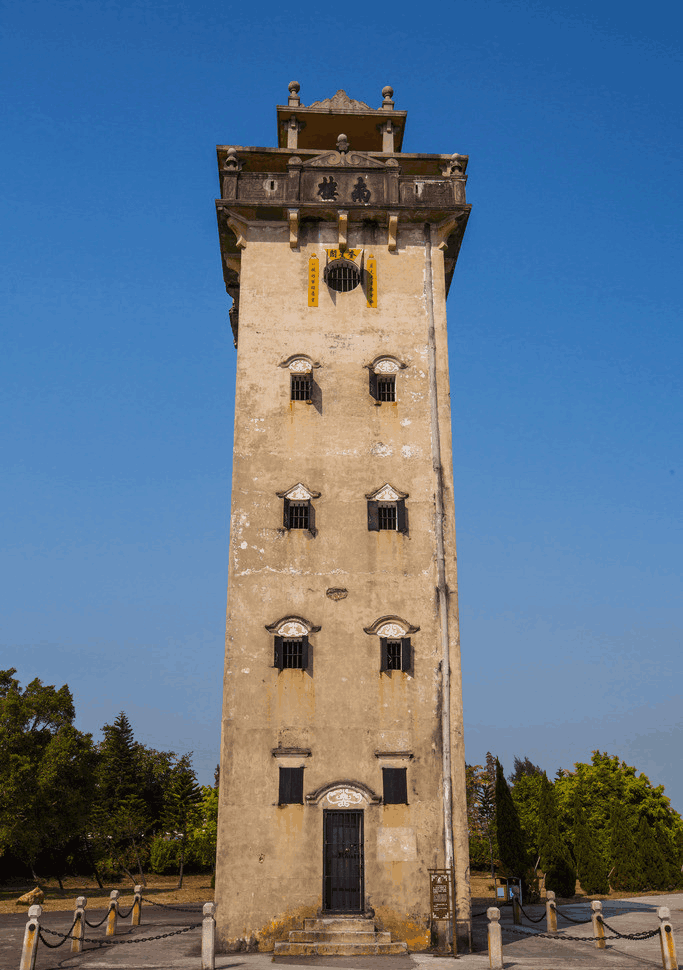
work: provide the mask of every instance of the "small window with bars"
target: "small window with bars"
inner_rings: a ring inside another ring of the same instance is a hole
[[[361,275],[360,270],[351,260],[343,259],[339,259],[331,262],[327,265],[324,271],[324,280],[329,288],[337,292],[348,292],[356,288],[361,283]]]
[[[392,768],[388,767],[382,769],[383,775],[383,798],[384,804],[407,804],[407,768]]]
[[[369,372],[369,393],[376,403],[393,403],[397,401],[396,392],[396,374],[377,374],[371,368]]]
[[[289,669],[307,669],[309,661],[309,648],[308,637],[305,635],[301,637],[290,637],[274,636],[274,667],[280,670]]]
[[[306,530],[313,535],[316,535],[315,522],[315,511],[311,500],[292,500],[284,498],[284,508],[283,525],[286,530]]]
[[[290,399],[293,401],[303,401],[310,402],[312,397],[312,378],[310,373],[306,374],[291,374],[291,388]]]
[[[407,637],[397,638],[390,638],[380,637],[380,646],[381,656],[380,671],[384,672],[396,670],[405,672],[412,675],[413,671],[411,639]]]
[[[405,534],[408,530],[405,500],[401,499],[394,502],[368,500],[368,531],[397,531]]]
[[[291,768],[279,767],[279,788],[278,805],[295,804],[303,804],[303,781],[304,767],[299,767]]]

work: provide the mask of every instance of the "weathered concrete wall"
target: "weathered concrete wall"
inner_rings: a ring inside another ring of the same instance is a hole
[[[349,293],[333,293],[321,282],[326,248],[338,245],[335,225],[321,223],[302,231],[299,250],[291,251],[285,226],[251,226],[242,258],[220,804],[216,891],[218,931],[224,942],[256,939],[264,949],[322,906],[322,803],[278,806],[278,767],[304,765],[304,793],[334,782],[355,781],[382,795],[382,767],[407,767],[408,805],[364,805],[365,904],[390,931],[416,949],[429,945],[429,886],[427,868],[443,866],[443,822],[441,804],[440,670],[441,652],[436,595],[434,496],[427,365],[427,319],[424,290],[425,254],[422,227],[399,229],[398,252],[390,253],[375,231],[351,224],[348,243],[377,259],[379,307],[368,308],[362,286]],[[456,590],[449,396],[443,263],[440,251],[434,248],[439,403],[445,485],[447,576],[452,593]],[[321,628],[310,636],[311,660],[308,671],[273,668],[273,638],[265,626],[293,613]],[[412,637],[414,672],[380,673],[380,644],[364,627],[391,613],[420,628]],[[366,494],[387,482],[407,494],[409,533],[368,531]],[[317,535],[282,528],[284,503],[276,495],[299,482],[322,494],[314,501]],[[322,365],[313,372],[321,393],[320,406],[290,401],[290,371],[277,365],[296,353],[306,355]],[[397,374],[397,403],[377,405],[368,391],[368,364],[380,354],[394,355],[408,366]],[[454,770],[464,770],[456,601],[452,596],[451,625]],[[308,259],[315,251],[321,266],[319,307],[307,307]],[[310,756],[273,757],[276,748],[310,748]],[[456,844],[461,876],[465,878],[467,845]],[[325,594],[331,586],[348,589],[347,598],[335,601]],[[411,760],[376,757],[377,752],[412,752]],[[456,779],[455,796],[461,812],[464,787]]]

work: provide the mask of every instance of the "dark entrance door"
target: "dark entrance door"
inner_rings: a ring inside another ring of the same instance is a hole
[[[323,884],[323,906],[326,911],[341,912],[361,912],[363,908],[363,811],[324,811],[324,861]]]

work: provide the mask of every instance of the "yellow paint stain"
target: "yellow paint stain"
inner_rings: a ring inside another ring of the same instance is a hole
[[[425,915],[407,917],[387,907],[378,907],[375,911],[375,920],[377,927],[389,931],[391,935],[392,941],[405,941],[410,951],[417,952],[429,949],[431,943],[429,917]]]
[[[317,912],[316,907],[308,906],[303,906],[284,913],[278,917],[270,921],[255,932],[259,952],[273,952],[275,942],[288,940],[290,930],[303,928],[303,919],[308,918],[314,918]]]

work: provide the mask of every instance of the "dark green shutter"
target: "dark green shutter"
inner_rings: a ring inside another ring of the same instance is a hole
[[[383,800],[385,804],[407,804],[407,777],[405,768],[383,768]]]
[[[273,666],[281,670],[282,668],[282,637],[276,635],[274,638],[274,662]]]
[[[290,503],[289,499],[285,498],[283,502],[283,508],[284,506],[283,515],[283,524],[285,529],[289,529],[290,522],[289,515]]]
[[[410,638],[404,637],[401,641],[401,667],[402,671],[412,674],[413,670],[412,659],[412,650]]]
[[[304,635],[301,639],[302,647],[302,669],[306,670],[308,668],[309,646],[308,636]]]
[[[387,671],[389,669],[388,664],[388,642],[386,637],[380,637],[381,662],[380,667],[381,672]]]
[[[376,400],[378,399],[378,384],[377,375],[371,368],[369,371],[369,392],[372,398]]]
[[[310,500],[308,503],[308,530],[314,537],[317,533],[315,525],[315,510],[312,502]]]
[[[407,515],[405,501],[402,499],[397,501],[396,505],[397,507],[397,531],[403,533],[407,533]]]
[[[379,523],[378,502],[370,500],[369,499],[367,504],[368,526],[368,531],[379,531]]]

